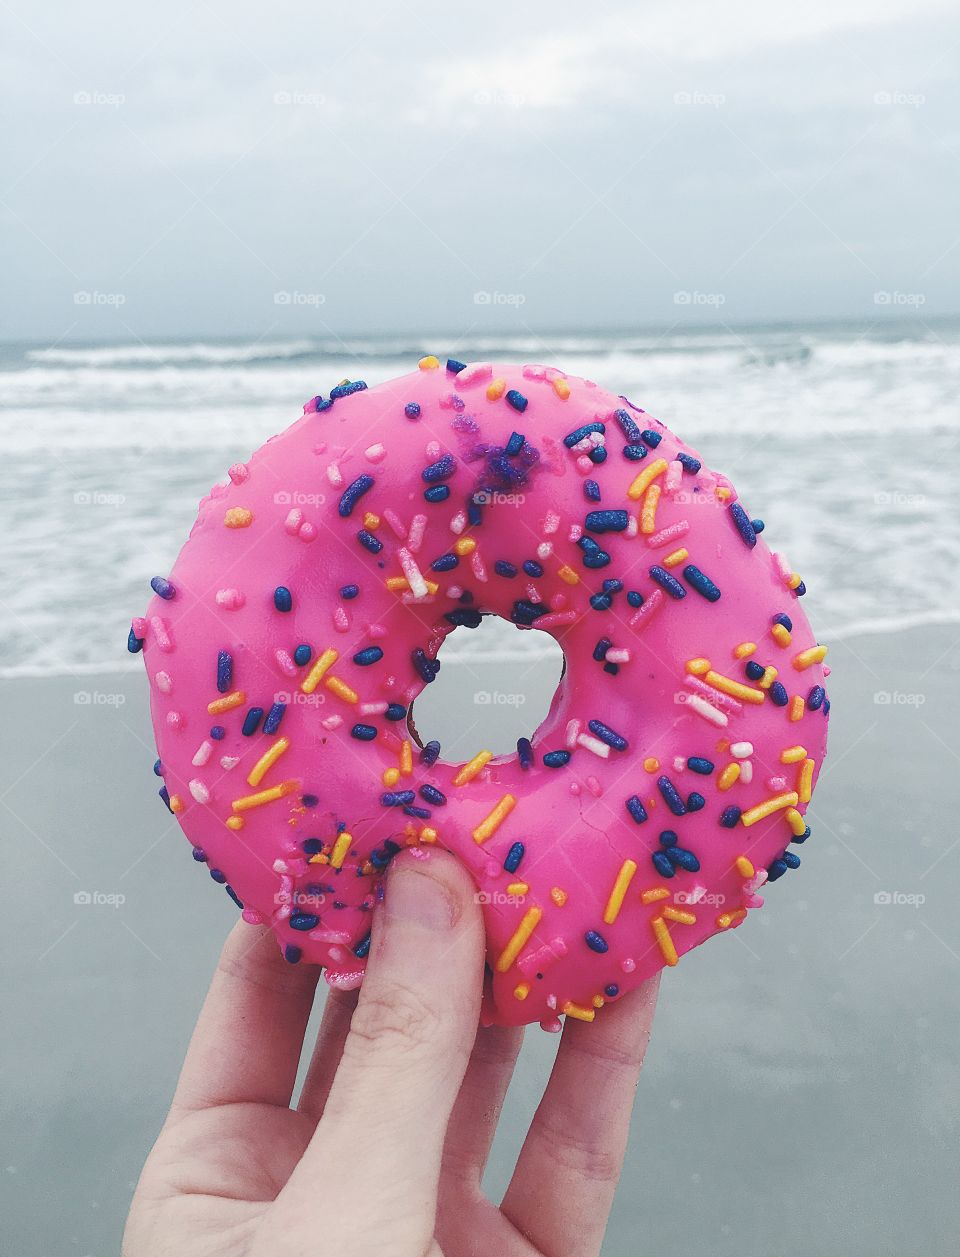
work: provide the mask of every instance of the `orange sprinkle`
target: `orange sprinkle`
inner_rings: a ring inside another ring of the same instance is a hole
[[[563,565],[558,571],[558,575],[566,584],[573,585],[579,583],[579,576],[575,569],[567,565]]]
[[[170,809],[174,814],[178,814],[184,811],[185,805],[184,801],[181,796],[175,794],[170,796],[169,803]]]
[[[748,879],[753,877],[755,873],[755,868],[753,864],[747,856],[743,855],[737,857],[735,864],[737,871],[743,878]]]
[[[807,758],[803,763],[801,767],[798,784],[797,791],[799,798],[799,802],[806,803],[810,802],[812,791],[812,785],[815,763],[813,759]]]
[[[717,782],[718,789],[721,791],[729,790],[736,782],[740,778],[741,766],[739,762],[732,762],[725,767],[718,777]]]
[[[640,530],[643,535],[652,534],[656,529],[656,517],[657,509],[662,490],[660,484],[650,484],[645,493],[640,516]]]
[[[688,550],[684,548],[680,548],[664,558],[662,562],[664,567],[671,568],[685,561],[689,556]]]
[[[822,662],[828,652],[828,647],[823,645],[818,645],[800,652],[793,658],[793,665],[796,670],[801,671],[815,664]]]
[[[586,1008],[569,1001],[562,1005],[561,1011],[566,1015],[575,1019],[588,1022],[594,1021],[596,1015],[594,1008]]]
[[[471,537],[461,537],[454,543],[453,548],[456,554],[463,557],[473,552],[476,548],[477,544],[475,539]]]
[[[664,887],[655,887],[646,889],[641,892],[641,902],[646,905],[669,897],[670,893],[668,889]]]
[[[413,767],[412,746],[409,740],[404,740],[401,746],[400,755],[400,771],[404,776],[408,776],[412,775]]]
[[[734,649],[733,653],[735,658],[740,659],[746,658],[755,653],[757,647],[755,643],[751,642],[744,642],[737,645]]]
[[[498,958],[495,966],[498,972],[504,972],[508,971],[536,928],[542,916],[542,909],[536,906],[527,910],[517,928]]]
[[[380,527],[381,521],[380,516],[371,512],[366,512],[363,518],[363,523],[365,528],[371,531],[375,531]]]
[[[247,778],[247,783],[254,787],[258,786],[267,772],[289,747],[290,743],[286,737],[279,737],[256,763],[251,770]]]
[[[356,704],[359,700],[359,696],[355,690],[337,677],[331,675],[326,678],[324,683],[326,688],[337,697],[343,701],[352,704]]]
[[[475,778],[493,757],[493,752],[484,750],[480,752],[460,768],[453,780],[453,786],[462,786]]]
[[[383,784],[389,787],[395,786],[398,782],[400,778],[400,772],[398,768],[394,767],[390,767],[383,772],[382,776]]]
[[[710,660],[702,657],[698,657],[686,661],[685,666],[685,670],[692,675],[701,676],[710,671],[711,667]]]
[[[553,887],[550,892],[551,901],[558,907],[563,907],[567,901],[567,893],[559,887]]]
[[[697,919],[694,913],[667,905],[662,910],[662,914],[665,919],[681,924],[688,925],[694,925]]]
[[[718,690],[742,701],[758,704],[764,702],[765,694],[760,691],[710,670],[704,675],[703,680],[709,685]]]
[[[530,988],[529,984],[525,982],[516,985],[513,993],[515,998],[522,1001],[527,998]]]
[[[231,529],[240,529],[248,527],[252,522],[254,517],[252,511],[246,508],[239,507],[235,507],[227,510],[224,516],[224,522],[225,526]]]
[[[771,631],[771,635],[777,643],[779,645],[784,648],[788,647],[791,643],[792,639],[791,634],[784,625],[777,623],[772,626]]]
[[[242,829],[245,824],[244,818],[239,816],[230,816],[225,823],[228,828],[235,831]]]
[[[556,394],[561,400],[565,400],[569,398],[571,390],[569,385],[565,379],[555,378],[552,382],[552,386]]]
[[[207,710],[209,715],[218,715],[230,710],[246,702],[245,692],[237,690],[208,704]]]
[[[791,722],[796,722],[802,719],[805,709],[805,703],[801,695],[796,695],[790,700],[789,711],[789,718]]]
[[[418,364],[419,370],[429,370],[439,368],[440,364],[439,359],[433,355],[428,355],[419,360]]]
[[[494,401],[502,397],[506,389],[506,381],[501,378],[497,378],[488,385],[486,391],[487,400]]]
[[[675,966],[678,962],[678,956],[668,926],[661,916],[657,916],[650,922],[657,943],[663,956],[665,963],[669,966]]]
[[[643,760],[643,767],[646,772],[651,773],[656,772],[660,766],[659,760],[653,757],[649,757]]]
[[[667,470],[668,465],[666,459],[658,458],[636,476],[627,491],[627,495],[631,500],[638,501],[643,497],[650,484],[660,475]]]

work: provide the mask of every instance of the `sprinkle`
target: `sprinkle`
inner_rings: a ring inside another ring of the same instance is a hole
[[[723,693],[739,700],[755,704],[763,703],[765,696],[763,692],[726,677],[710,669],[704,676],[703,680],[706,684]]]
[[[295,780],[289,780],[260,792],[233,800],[231,807],[234,812],[240,812],[252,809],[269,803],[278,800],[298,788],[299,782]]]
[[[290,743],[284,736],[275,741],[270,748],[257,762],[251,770],[247,778],[247,783],[254,787],[258,786],[267,772],[289,747]]]
[[[777,669],[771,666],[768,666],[763,669],[763,672],[757,683],[760,689],[769,690],[778,674]]]
[[[717,786],[720,791],[725,791],[730,789],[734,785],[741,775],[741,766],[738,762],[734,762],[727,765],[718,777]]]
[[[618,873],[606,905],[603,916],[604,923],[609,925],[615,922],[621,910],[625,896],[638,867],[635,861],[629,859],[624,861]]]
[[[681,816],[686,814],[687,809],[678,791],[669,778],[664,775],[658,778],[657,785],[660,792],[670,811],[676,816]]]
[[[563,907],[567,901],[567,893],[558,887],[553,887],[550,892],[550,896],[553,903],[558,907]]]
[[[531,936],[542,917],[542,909],[535,906],[527,910],[513,935],[496,961],[496,970],[502,973],[508,971]]]
[[[473,780],[493,757],[493,752],[484,750],[479,752],[469,761],[460,768],[453,780],[453,785],[459,787]]]
[[[686,593],[684,586],[663,567],[656,565],[649,569],[649,573],[652,579],[659,585],[672,597],[678,600],[684,598]]]
[[[561,1012],[565,1015],[581,1021],[593,1022],[595,1018],[595,1010],[591,1008],[586,1008],[571,1001],[567,1001],[562,1005]]]
[[[748,547],[753,548],[756,544],[757,539],[755,530],[747,514],[739,503],[735,502],[729,505],[728,511],[743,541]]]
[[[558,571],[558,575],[563,581],[569,585],[574,585],[579,583],[579,575],[573,568],[568,565],[563,565]]]
[[[747,658],[756,651],[757,647],[755,643],[751,642],[744,642],[737,645],[734,649],[733,654],[737,660]]]
[[[588,727],[594,735],[613,749],[622,752],[628,749],[628,740],[598,720],[589,720]]]
[[[606,940],[596,931],[590,930],[584,934],[584,940],[589,948],[599,954],[604,954],[609,950],[609,946]]]
[[[795,807],[800,798],[796,792],[788,792],[773,797],[741,814],[740,819],[743,824],[748,827],[779,810],[790,807]]]
[[[679,924],[690,925],[696,924],[697,917],[692,913],[669,905],[662,908],[662,915],[665,919]]]
[[[209,715],[218,715],[242,705],[246,701],[244,691],[235,691],[219,699],[215,700],[208,704],[207,710]]]
[[[252,736],[257,730],[264,713],[263,707],[253,706],[248,711],[245,716],[242,727],[241,732],[243,736]]]
[[[780,757],[780,762],[784,764],[789,764],[798,762],[806,758],[807,752],[803,746],[797,745],[786,748],[782,751]]]
[[[337,697],[343,701],[351,704],[355,704],[359,702],[359,696],[355,690],[340,679],[331,675],[326,678],[324,683],[326,688]]]
[[[806,758],[803,763],[800,772],[797,789],[800,803],[809,803],[811,798],[813,775],[815,764],[814,759]]]
[[[694,712],[715,726],[724,727],[728,724],[728,718],[725,712],[719,710],[710,702],[695,694],[686,696],[685,705]]]
[[[656,528],[656,516],[658,505],[662,490],[660,484],[652,484],[647,488],[643,501],[640,517],[640,530],[642,534],[647,535],[653,534]]]
[[[351,395],[357,392],[366,390],[367,386],[365,382],[361,380],[351,381],[346,380],[331,389],[330,396],[331,401]]]
[[[562,400],[568,399],[570,395],[570,388],[566,380],[559,378],[554,378],[551,383],[556,395]]]
[[[616,532],[623,531],[628,527],[629,517],[627,510],[599,510],[588,512],[584,521],[584,525],[588,530],[599,534],[607,532]]]
[[[822,662],[828,651],[828,646],[817,645],[799,653],[795,656],[792,662],[795,669],[802,671],[814,664]]]
[[[346,489],[339,500],[338,513],[343,518],[349,517],[360,498],[372,488],[375,482],[371,475],[364,473],[354,480]]]
[[[716,920],[717,927],[721,929],[726,929],[737,924],[745,918],[747,914],[745,909],[741,908],[734,911],[719,914]]]
[[[224,523],[227,528],[234,529],[242,529],[250,526],[254,517],[252,512],[246,508],[238,507],[227,509],[224,516]]]
[[[359,666],[365,667],[370,666],[380,661],[383,657],[383,650],[378,646],[369,646],[357,652],[353,657],[353,663]]]
[[[632,500],[636,501],[642,498],[647,489],[658,476],[668,469],[666,459],[658,458],[644,468],[635,478],[627,490],[627,496]]]
[[[681,548],[666,556],[663,560],[663,566],[669,568],[676,566],[690,556],[685,548]]]
[[[465,369],[466,364],[452,358],[447,360],[446,365],[446,370],[450,373],[457,374]]]
[[[419,757],[420,763],[426,767],[430,767],[435,763],[439,756],[441,745],[439,741],[435,740],[430,740],[421,749]]]
[[[721,596],[721,590],[698,568],[692,564],[686,566],[683,570],[683,574],[696,591],[710,602],[716,602]]]
[[[411,777],[413,770],[412,745],[406,738],[401,745],[399,759],[399,765],[402,775]],[[434,792],[439,796],[439,802],[446,803],[445,796],[441,795],[439,791]]]
[[[464,557],[472,553],[476,548],[477,544],[475,539],[471,537],[460,537],[454,544],[454,550],[457,555]]]
[[[375,513],[367,511],[363,517],[363,522],[364,528],[371,531],[375,531],[380,527],[381,521],[381,517]]]
[[[810,691],[806,701],[808,709],[815,711],[822,707],[826,696],[823,686],[814,686]]]
[[[720,818],[720,826],[731,829],[735,827],[741,817],[741,809],[735,805],[731,805],[724,809]]]
[[[790,700],[789,718],[791,722],[799,721],[803,716],[805,709],[805,705],[802,696],[796,694]]]
[[[357,534],[357,539],[363,547],[372,553],[379,553],[383,548],[383,543],[366,529],[361,529]]]
[[[641,892],[641,902],[645,905],[670,897],[670,891],[664,887],[654,887],[646,889]]]
[[[343,831],[338,836],[332,850],[330,857],[330,866],[336,869],[341,868],[348,853],[353,840],[352,836],[349,832]]]
[[[428,355],[419,360],[418,364],[419,370],[430,370],[439,368],[440,364],[439,359],[433,355]]]
[[[789,697],[785,688],[779,681],[775,681],[771,684],[769,692],[771,700],[777,707],[785,707],[789,701]]]
[[[557,750],[546,753],[543,757],[543,765],[550,768],[557,768],[565,766],[569,761],[571,757],[571,752],[567,750]]]
[[[365,741],[372,741],[376,739],[377,735],[377,727],[361,723],[356,723],[351,730],[351,736],[358,740]]]
[[[662,917],[656,916],[651,922],[655,939],[663,956],[665,963],[669,966],[675,966],[678,962],[678,956],[670,934],[669,929]]]
[[[781,648],[786,648],[790,646],[792,641],[792,637],[790,631],[781,624],[775,623],[771,629],[771,635]]]
[[[525,847],[522,842],[515,842],[510,848],[504,860],[503,867],[505,871],[512,874],[516,872],[523,858]]]
[[[648,818],[648,814],[643,804],[638,796],[634,795],[627,799],[625,803],[626,809],[637,824],[645,822]]]
[[[750,757],[754,751],[754,747],[752,743],[748,741],[741,741],[732,744],[729,748],[730,753],[733,758],[740,759],[745,759]]]
[[[807,833],[807,826],[803,815],[795,808],[788,808],[785,812],[785,818],[791,829],[794,835],[798,840]]]
[[[332,648],[327,648],[318,658],[300,686],[303,693],[309,694],[313,693],[325,675],[339,657],[339,652]]]
[[[754,865],[746,855],[741,855],[736,858],[735,864],[738,874],[744,878],[748,879],[753,877],[755,872]]]
[[[404,414],[408,419],[415,420],[419,418],[421,414],[421,408],[418,402],[408,402],[404,408]]]
[[[436,504],[447,500],[450,496],[450,487],[442,484],[433,486],[424,491],[423,497],[428,502],[432,504]]]
[[[514,989],[514,997],[519,1000],[524,1000],[529,993],[530,988],[529,983],[523,982],[517,985]]]
[[[712,761],[702,757],[691,757],[687,759],[687,766],[690,770],[703,775],[708,775],[714,771],[714,765]]]
[[[580,734],[576,739],[575,744],[587,750],[601,758],[609,758],[611,747],[598,739],[585,734]]]
[[[506,393],[506,400],[511,407],[521,413],[525,411],[528,404],[528,399],[517,390],[508,390]]]
[[[383,793],[380,798],[381,804],[386,807],[403,807],[413,802],[415,798],[415,793],[411,790],[405,791],[392,791]]]
[[[606,431],[604,422],[595,421],[584,425],[567,434],[563,439],[563,444],[569,449],[571,449],[579,444],[593,433],[603,434]]]
[[[487,400],[494,401],[502,397],[506,389],[506,381],[501,378],[496,378],[487,386],[486,393]]]
[[[654,773],[658,770],[660,765],[658,759],[654,757],[644,758],[643,765],[644,770],[650,773]]]
[[[170,600],[174,598],[176,593],[176,588],[169,580],[161,576],[156,576],[150,580],[150,585],[154,592],[160,597],[165,600]]]

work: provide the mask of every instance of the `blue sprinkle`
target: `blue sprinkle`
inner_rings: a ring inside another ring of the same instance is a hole
[[[130,653],[134,654],[140,652],[143,647],[145,639],[137,637],[132,627],[129,631],[127,642],[127,648]]]
[[[628,740],[599,720],[589,720],[588,725],[589,730],[598,738],[613,749],[622,752],[628,750]]]
[[[222,726],[216,725],[210,728],[210,737],[217,741],[222,740],[226,734],[226,729]]]
[[[421,474],[423,480],[429,484],[448,479],[456,472],[456,458],[449,454],[445,454],[440,459],[424,468]]]
[[[378,646],[372,646],[359,650],[353,657],[353,661],[356,665],[364,667],[369,666],[378,662],[383,658],[383,650]]]
[[[806,826],[804,831],[802,834],[794,836],[791,841],[796,844],[802,844],[811,836],[811,830],[809,826]]]
[[[505,395],[506,401],[516,410],[521,413],[526,410],[528,403],[528,399],[517,390],[508,390]]]
[[[629,517],[627,510],[608,509],[588,512],[585,519],[585,528],[592,532],[599,533],[624,531],[628,527]]]
[[[614,416],[617,422],[620,427],[624,437],[628,442],[637,443],[641,441],[642,435],[638,426],[628,412],[622,409],[619,409],[614,412]]]
[[[428,784],[424,784],[419,791],[421,797],[433,806],[444,806],[447,802],[447,798],[445,794],[433,785]]]
[[[623,587],[623,582],[618,578],[608,578],[603,581],[603,588],[606,592],[615,593],[622,591]]]
[[[442,555],[432,562],[431,569],[437,572],[446,572],[456,568],[459,564],[459,557],[455,554],[451,552]]]
[[[333,399],[323,399],[319,397],[316,400],[316,408],[319,413],[330,409],[333,405]]]
[[[619,674],[619,665],[615,663],[605,662],[603,669],[605,672],[615,676]]]
[[[661,794],[669,809],[676,816],[686,815],[686,807],[678,791],[669,778],[664,775],[658,778],[657,784]]]
[[[549,613],[549,608],[543,603],[534,603],[524,599],[519,599],[514,602],[512,609],[511,616],[513,622],[530,625],[540,616]]]
[[[275,733],[279,727],[285,713],[286,705],[280,701],[272,705],[267,715],[263,725],[263,730],[264,734],[271,735]]]
[[[829,699],[825,699],[821,710],[822,710],[824,717],[828,716],[831,708],[831,704]]]
[[[331,400],[335,400],[364,390],[368,387],[365,382],[360,380],[346,382],[331,389],[330,396]]]
[[[786,864],[788,868],[793,869],[800,867],[801,859],[795,852],[785,851],[781,857]]]
[[[595,952],[602,954],[608,952],[608,943],[600,934],[593,930],[589,930],[584,934],[584,939],[588,947]]]
[[[746,513],[739,503],[734,502],[727,508],[742,539],[747,546],[753,548],[756,544],[756,534],[752,524]]]
[[[583,560],[584,566],[590,569],[596,570],[607,566],[611,562],[610,555],[597,547],[596,549],[585,551]]]
[[[305,808],[313,808],[317,806],[319,802],[318,796],[308,793],[304,793],[302,796],[302,803]]]
[[[371,941],[371,934],[369,931],[360,941],[354,949],[354,955],[361,959],[366,958],[369,952]]]
[[[423,496],[426,501],[435,504],[445,501],[449,498],[451,490],[448,485],[434,485],[424,491]]]
[[[708,759],[701,757],[689,757],[687,760],[687,767],[691,770],[699,774],[708,775],[714,771],[714,763]]]
[[[172,812],[172,808],[170,806],[170,802],[169,793],[167,787],[163,785],[158,792],[159,796],[164,803],[168,810]]]
[[[681,452],[676,455],[676,461],[681,463],[685,471],[694,474],[700,471],[702,466],[701,461],[684,452]]]
[[[583,487],[585,498],[589,501],[599,502],[601,499],[601,492],[598,484],[595,480],[589,479],[583,482]]]
[[[386,807],[404,806],[413,802],[415,798],[415,793],[411,790],[403,790],[405,791],[387,792],[382,793],[380,800],[381,804]]]
[[[805,582],[801,581],[796,587],[793,591],[797,597],[802,597],[807,592]]]
[[[208,857],[203,849],[196,845],[192,850],[192,855],[195,861],[202,863],[206,863]]]
[[[447,371],[451,373],[456,374],[465,369],[466,364],[452,358],[447,360],[446,365]]]
[[[407,709],[403,704],[395,703],[390,703],[384,713],[386,720],[394,722],[404,719],[407,713]]]
[[[626,459],[630,461],[640,461],[647,455],[648,451],[644,445],[638,444],[628,444],[623,447],[623,454]]]
[[[661,845],[667,848],[676,846],[678,841],[678,836],[676,832],[671,830],[665,830],[660,833],[659,837],[659,841]]]
[[[494,569],[497,575],[506,578],[512,578],[517,576],[518,570],[513,564],[505,560],[497,560],[494,565]]]
[[[658,565],[649,568],[650,577],[672,597],[679,600],[685,597],[686,589],[668,570]]]
[[[823,686],[814,686],[810,691],[807,700],[807,706],[809,710],[817,711],[822,705],[826,696]]]
[[[216,675],[216,683],[218,692],[223,693],[229,692],[232,684],[233,670],[233,658],[229,651],[222,650],[218,652]]]
[[[585,552],[595,552],[600,550],[599,544],[592,538],[588,536],[582,536],[577,543],[578,547]]]
[[[504,870],[511,874],[516,872],[522,860],[525,850],[524,844],[518,841],[511,846],[503,863]]]
[[[482,614],[475,609],[468,607],[461,607],[445,614],[444,618],[455,626],[475,629],[479,627],[482,621]]]
[[[751,660],[746,663],[744,670],[748,679],[753,680],[760,680],[764,676],[765,670],[763,665],[756,661]]]
[[[264,714],[263,707],[253,706],[246,713],[241,730],[242,735],[248,737],[253,735],[257,731]]]
[[[366,724],[356,723],[351,730],[351,736],[358,740],[369,742],[375,740],[377,733],[376,727]]]
[[[364,528],[357,533],[357,539],[365,549],[372,553],[379,553],[383,548],[383,543]]]
[[[523,563],[523,569],[526,574],[533,578],[539,578],[543,576],[544,569],[540,563],[534,560],[527,559]]]
[[[176,593],[176,589],[172,583],[167,579],[160,576],[156,576],[150,580],[151,587],[158,596],[165,600],[169,600],[173,599]]]
[[[652,852],[651,859],[654,867],[659,874],[666,878],[673,878],[675,871],[674,865],[663,851],[658,851]]]
[[[422,648],[418,647],[410,654],[415,669],[423,681],[428,684],[435,680],[440,668],[439,662],[428,657]]]
[[[299,912],[291,915],[288,920],[289,927],[298,932],[305,932],[314,929],[319,923],[319,918],[316,914]]]
[[[357,597],[360,591],[359,586],[355,584],[347,584],[340,588],[340,596],[345,600],[351,600]]]
[[[759,519],[752,519],[751,524],[756,534],[760,534],[764,531],[765,525],[764,520],[757,518]]]
[[[767,870],[768,876],[768,882],[774,882],[784,875],[788,869],[787,863],[781,858],[773,861]]]
[[[644,601],[643,595],[637,591],[632,590],[627,592],[627,603],[633,608],[638,608],[642,606]]]
[[[226,883],[226,876],[220,869],[211,869],[209,870],[211,878],[217,883],[222,885]]]
[[[772,618],[772,623],[782,625],[788,632],[792,632],[793,626],[791,618],[787,615],[783,613],[778,613]]]
[[[769,693],[772,702],[779,707],[783,707],[787,705],[789,701],[789,696],[784,686],[778,681],[774,681],[770,687]]]
[[[155,760],[153,767],[153,771],[156,776],[160,777],[164,776],[162,763],[159,758]]]
[[[567,448],[571,448],[583,440],[592,433],[605,433],[605,424],[599,421],[586,424],[573,431],[563,438],[563,443]]]
[[[419,762],[428,768],[435,763],[439,756],[441,745],[439,741],[435,740],[430,740],[422,748],[419,755]]]
[[[406,805],[402,808],[403,814],[425,820],[430,818],[431,812],[427,809],[410,805]]]
[[[688,796],[686,803],[687,811],[694,812],[702,810],[705,805],[706,801],[704,796],[697,792],[691,792]]]
[[[642,430],[641,437],[651,448],[656,448],[662,442],[662,434],[652,429]]]
[[[288,963],[295,964],[299,963],[302,957],[302,948],[292,944],[286,944],[283,951],[284,958]]]
[[[608,452],[604,446],[595,446],[590,452],[588,456],[593,463],[599,465],[607,460]]]
[[[648,814],[644,806],[638,796],[634,795],[627,799],[625,805],[629,813],[635,822],[639,824],[648,819]]]
[[[312,656],[312,650],[309,644],[300,644],[295,648],[293,657],[295,663],[299,666],[303,666],[309,662]]]
[[[619,986],[614,983],[607,985],[604,989],[604,995],[609,998],[615,998],[619,993]]]
[[[598,662],[603,662],[605,658],[607,650],[611,647],[612,643],[610,639],[602,636],[598,641],[594,648],[593,655],[593,659]]]
[[[319,854],[322,850],[323,843],[321,839],[317,838],[305,839],[302,844],[302,848],[305,854],[309,856]]]
[[[290,612],[292,608],[292,595],[290,590],[286,587],[282,586],[277,586],[274,592],[274,604],[276,609],[280,612]]]
[[[415,402],[410,402],[405,405],[404,410],[405,416],[409,419],[414,420],[419,418],[421,414],[421,408],[419,403]]]
[[[700,868],[700,862],[693,853],[681,848],[675,846],[668,849],[665,853],[667,857],[675,866],[689,872],[697,872]]]
[[[612,604],[612,599],[607,593],[598,593],[590,596],[590,604],[593,609],[599,611],[604,611],[609,610]]]
[[[720,825],[725,828],[731,829],[735,828],[740,818],[741,813],[741,809],[734,805],[730,805],[723,810],[720,819]]]
[[[481,489],[478,493],[471,497],[467,505],[467,509],[468,521],[471,526],[479,526],[482,522],[482,507],[483,503],[486,499],[486,491]]]
[[[243,911],[244,905],[230,885],[226,883],[225,888],[226,892],[240,910]]]
[[[338,512],[340,516],[345,518],[350,516],[360,498],[372,488],[375,482],[372,476],[365,473],[356,478],[344,491],[339,501]]]
[[[721,596],[721,591],[710,578],[694,565],[688,563],[683,570],[684,575],[695,590],[710,602],[716,602]]]
[[[525,771],[529,769],[534,762],[535,759],[532,745],[529,739],[521,737],[517,742],[517,752],[521,769]]]
[[[511,458],[519,454],[523,448],[525,438],[523,434],[517,432],[513,432],[505,448],[505,454]]]
[[[558,768],[566,765],[571,760],[571,752],[564,750],[557,750],[544,754],[543,761],[544,765],[551,768]]]

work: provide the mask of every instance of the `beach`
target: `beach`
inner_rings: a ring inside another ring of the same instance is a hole
[[[831,644],[831,748],[809,815],[813,835],[801,849],[802,867],[768,888],[766,905],[741,928],[689,954],[664,979],[659,1014],[639,1090],[627,1164],[603,1252],[615,1257],[636,1253],[709,1253],[714,1257],[897,1257],[954,1253],[960,1222],[960,1200],[955,1189],[960,1097],[956,1082],[955,1029],[960,1017],[960,841],[951,822],[958,799],[954,715],[960,702],[958,626],[932,624],[872,633],[846,632]],[[191,858],[189,846],[158,799],[143,671],[97,671],[78,659],[55,675],[7,675],[1,685],[10,733],[2,769],[4,876],[8,892],[0,957],[3,997],[0,1199],[8,1257],[105,1257],[115,1253],[138,1170],[163,1118],[193,1022],[235,907]],[[556,1039],[534,1027],[528,1034],[486,1180],[492,1196],[502,1191],[556,1049]],[[553,681],[521,658],[495,664],[502,690],[526,683],[528,712],[545,707]],[[430,734],[453,742],[463,725],[463,710],[432,713]],[[501,717],[494,703],[474,703],[471,737],[482,739]],[[487,659],[449,665],[465,670],[464,693],[485,685]],[[822,620],[815,584],[808,603],[815,624]]]

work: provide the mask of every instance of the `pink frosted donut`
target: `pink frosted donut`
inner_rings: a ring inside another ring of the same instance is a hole
[[[486,1022],[558,1027],[561,1014],[586,1019],[707,938],[740,925],[765,884],[800,864],[793,848],[810,834],[804,816],[826,747],[825,658],[797,602],[805,586],[783,557],[770,551],[730,483],[660,423],[623,397],[555,369],[426,359],[414,372],[371,389],[349,380],[305,405],[303,416],[212,489],[169,578],[156,577],[146,616],[133,622],[129,647],[145,654],[165,801],[193,845],[195,857],[241,906],[245,920],[270,924],[288,961],[320,964],[334,987],[359,985],[385,869],[402,847],[437,843],[465,862],[481,893],[487,936]],[[487,613],[546,631],[562,644],[568,665],[545,721],[509,755],[446,763],[436,742],[420,747],[407,722],[411,702],[437,676],[437,649],[455,626],[475,627]]]

